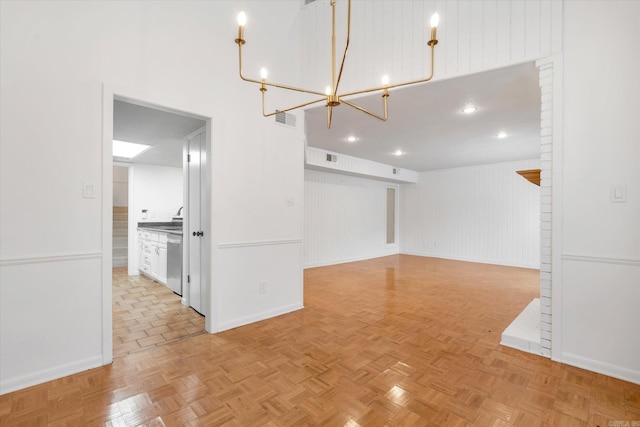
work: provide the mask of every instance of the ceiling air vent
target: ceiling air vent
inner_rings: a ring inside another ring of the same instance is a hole
[[[326,153],[326,161],[331,162],[337,162],[337,155],[333,154]]]
[[[296,117],[295,115],[280,111],[276,113],[275,117],[275,121],[278,123],[292,127],[296,127]]]

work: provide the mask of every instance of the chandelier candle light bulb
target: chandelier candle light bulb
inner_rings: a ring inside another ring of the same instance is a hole
[[[242,11],[238,13],[237,21],[239,26],[238,33],[238,37],[235,41],[236,43],[240,45],[245,43],[244,38],[244,27],[246,24],[247,17],[246,16],[246,12]]]
[[[432,47],[436,45],[437,44],[436,33],[437,27],[439,24],[439,17],[438,13],[434,13],[431,18],[431,39],[428,43],[428,46]]]
[[[430,49],[430,74],[426,78],[389,85],[389,77],[383,75],[382,86],[374,87],[340,94],[339,89],[349,45],[351,22],[351,0],[348,0],[347,13],[347,23],[346,40],[341,62],[337,63],[335,44],[335,28],[336,20],[335,11],[337,0],[331,0],[329,3],[332,9],[332,44],[331,67],[331,84],[323,93],[316,90],[306,89],[277,83],[267,82],[267,75],[265,67],[261,71],[261,81],[245,77],[242,70],[242,48],[245,43],[244,36],[244,29],[247,18],[244,10],[238,14],[238,37],[234,40],[238,47],[238,55],[239,75],[242,80],[260,85],[259,89],[262,94],[262,113],[264,117],[268,117],[280,113],[307,106],[324,101],[327,109],[327,128],[331,127],[333,108],[344,104],[377,119],[384,121],[388,119],[387,101],[389,97],[388,90],[393,88],[427,82],[433,78],[434,70],[434,48],[438,41],[436,37],[436,30],[439,23],[439,17],[436,12],[431,19],[431,38],[427,43]],[[315,95],[321,97],[310,101],[284,109],[278,109],[270,113],[265,113],[265,94],[268,86]],[[371,92],[382,92],[383,110],[382,116],[370,111],[344,98]]]

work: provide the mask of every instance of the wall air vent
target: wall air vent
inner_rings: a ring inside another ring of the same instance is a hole
[[[296,116],[285,112],[280,111],[275,114],[275,120],[276,122],[287,126],[294,127],[296,126]]]
[[[337,162],[337,155],[333,154],[326,153],[326,161],[331,162]]]
[[[393,168],[393,174],[396,175],[400,174],[400,168]]]

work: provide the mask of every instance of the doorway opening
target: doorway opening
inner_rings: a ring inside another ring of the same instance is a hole
[[[112,94],[111,106],[112,116],[111,139],[152,146],[132,159],[113,157],[111,164],[113,171],[112,214],[113,221],[111,287],[111,324],[103,326],[111,331],[111,357],[117,357],[176,341],[205,332],[204,304],[198,299],[208,295],[209,259],[207,250],[196,252],[188,250],[196,238],[190,235],[191,226],[203,231],[210,222],[207,195],[199,191],[196,198],[190,192],[190,186],[209,188],[204,182],[209,175],[207,162],[198,161],[199,178],[197,182],[189,180],[191,140],[198,134],[201,150],[206,153],[210,143],[207,133],[211,123],[208,118]],[[199,223],[195,224],[191,218],[192,212],[198,212]],[[198,273],[193,275],[190,265],[198,265]],[[105,347],[104,359],[109,359],[108,351]],[[204,246],[204,239],[198,236],[197,240]],[[125,222],[124,232],[121,222]]]

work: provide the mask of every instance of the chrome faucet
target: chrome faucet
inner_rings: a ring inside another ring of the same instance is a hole
[[[177,211],[176,216],[180,216],[181,214],[182,209],[183,211],[183,207],[182,207]]]

